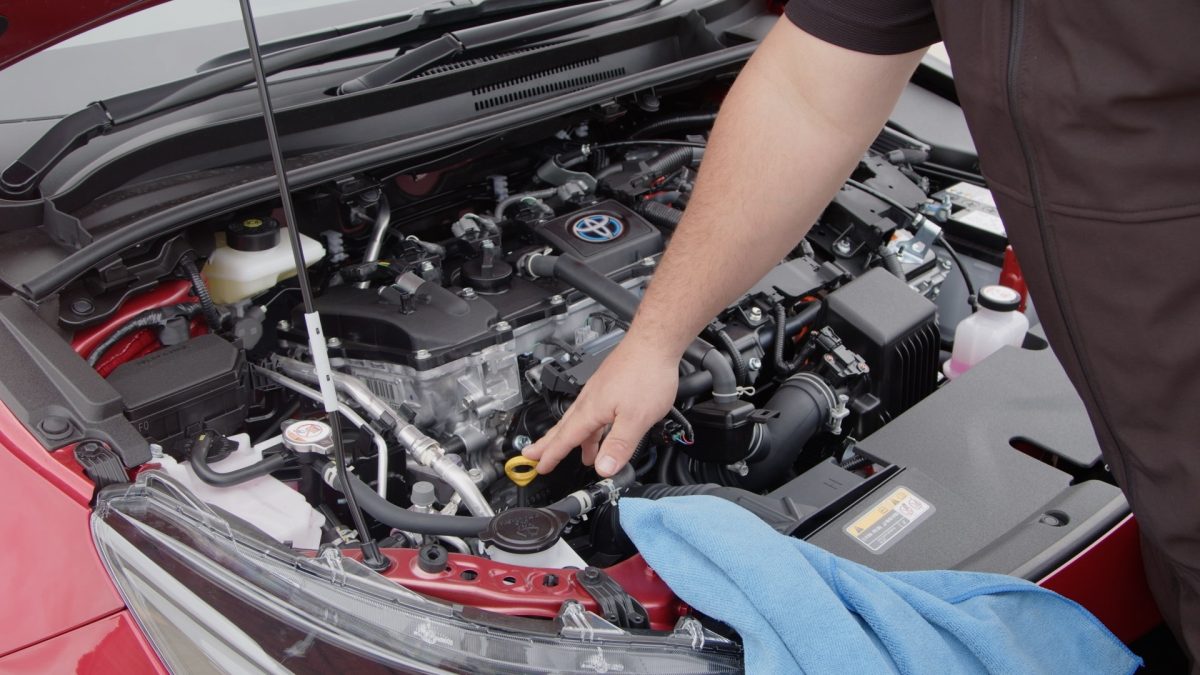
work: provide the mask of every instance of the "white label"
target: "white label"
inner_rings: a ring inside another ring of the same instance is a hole
[[[886,497],[846,526],[844,530],[849,536],[873,553],[881,554],[914,529],[916,525],[925,520],[935,512],[934,506],[917,495],[907,487],[898,487]]]

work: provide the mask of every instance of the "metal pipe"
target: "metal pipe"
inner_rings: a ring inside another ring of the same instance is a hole
[[[391,213],[390,206],[386,195],[381,190],[377,205],[378,211],[373,226],[370,239],[362,263],[370,263],[378,260],[382,250],[382,244],[390,225]],[[369,281],[364,281],[357,284],[357,288],[364,289],[369,288]]]
[[[430,468],[459,494],[470,512],[478,516],[493,516],[494,512],[478,487],[463,468],[446,457],[439,443],[403,417],[376,395],[360,379],[334,370],[332,377],[335,386],[359,405],[372,417],[391,429],[392,433],[412,458],[422,465]],[[285,373],[304,380],[315,381],[317,376],[313,365],[285,357],[276,357],[275,362]]]

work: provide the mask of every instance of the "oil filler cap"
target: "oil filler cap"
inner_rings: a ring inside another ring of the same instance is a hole
[[[560,539],[562,532],[570,518],[565,514],[549,509],[517,507],[503,512],[493,517],[489,524],[480,535],[480,539],[506,552],[520,554],[536,553],[549,549]]]

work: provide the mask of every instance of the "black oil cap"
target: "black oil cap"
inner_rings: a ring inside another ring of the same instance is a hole
[[[1018,310],[1020,305],[1021,297],[1017,291],[1001,285],[988,285],[979,290],[978,299],[980,306],[996,311],[1005,312]]]
[[[232,222],[226,227],[227,243],[231,248],[241,251],[264,251],[275,247],[279,241],[279,226],[277,221],[272,218],[246,217]]]
[[[512,553],[535,553],[549,549],[560,539],[562,531],[569,520],[568,515],[549,509],[517,507],[503,512],[493,517],[486,529],[481,533],[480,538],[504,551]]]

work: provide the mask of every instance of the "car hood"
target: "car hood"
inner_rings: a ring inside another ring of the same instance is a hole
[[[17,0],[2,0],[0,4],[0,70],[59,42],[80,33],[118,18],[164,2],[164,0],[79,0],[68,3],[34,3]]]

